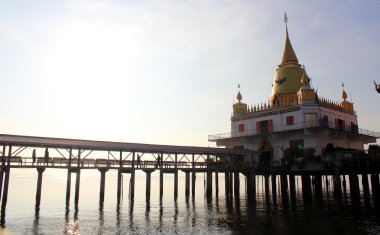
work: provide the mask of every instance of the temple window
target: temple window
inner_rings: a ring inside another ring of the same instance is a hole
[[[287,116],[286,118],[286,122],[287,126],[295,125],[294,124],[294,116]]]
[[[243,124],[239,124],[239,132],[244,132],[245,130],[245,125]]]

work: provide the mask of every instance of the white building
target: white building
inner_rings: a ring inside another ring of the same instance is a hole
[[[275,73],[272,94],[269,102],[258,105],[250,106],[242,102],[242,96],[239,90],[237,97],[238,102],[233,105],[233,114],[231,118],[231,132],[225,134],[209,135],[209,141],[215,141],[218,146],[224,146],[228,148],[241,148],[254,150],[257,158],[252,160],[262,162],[279,161],[284,158],[285,152],[297,149],[302,156],[326,156],[326,146],[330,143],[336,148],[351,150],[364,150],[364,144],[376,143],[376,139],[380,137],[379,133],[363,130],[358,127],[358,121],[353,103],[347,101],[347,93],[342,90],[342,100],[338,102],[319,97],[315,91],[310,85],[310,80],[304,67],[300,65],[291,44],[286,26],[285,45],[281,62]]]

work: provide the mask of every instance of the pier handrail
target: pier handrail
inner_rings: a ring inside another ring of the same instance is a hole
[[[231,138],[238,137],[242,137],[258,135],[266,134],[271,133],[276,133],[293,130],[298,130],[308,128],[315,128],[319,127],[322,128],[326,128],[363,135],[369,136],[377,138],[380,138],[380,132],[377,132],[360,128],[355,125],[350,126],[348,125],[338,125],[334,122],[330,122],[321,118],[319,121],[305,122],[298,122],[291,125],[275,125],[271,128],[261,128],[259,131],[255,128],[240,132],[230,132],[218,134],[209,135],[208,138],[209,141],[214,141]]]

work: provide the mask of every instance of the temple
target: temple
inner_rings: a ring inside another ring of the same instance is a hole
[[[254,105],[249,105],[243,102],[243,96],[239,90],[237,96],[237,101],[233,106],[233,113],[231,119],[231,133],[210,135],[208,140],[216,142],[217,146],[223,146],[230,148],[248,149],[253,150],[252,158],[246,161],[253,161],[265,164],[276,162],[280,163],[284,160],[294,160],[298,158],[327,158],[330,151],[339,151],[344,152],[345,156],[350,157],[357,154],[364,153],[364,144],[376,143],[376,139],[380,137],[379,133],[359,128],[357,115],[353,103],[348,100],[345,90],[341,88],[341,101],[335,101],[331,99],[320,97],[310,83],[310,79],[304,66],[300,64],[292,45],[289,37],[286,14],[285,17],[286,28],[285,37],[285,44],[280,64],[275,72],[272,93],[268,102],[264,102]]]

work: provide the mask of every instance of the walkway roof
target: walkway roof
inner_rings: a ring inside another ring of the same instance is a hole
[[[197,154],[224,155],[246,155],[252,152],[248,150],[240,150],[223,148],[186,146],[163,145],[117,142],[86,140],[74,139],[54,138],[48,137],[26,136],[18,135],[0,134],[0,145],[7,145],[27,147],[59,148],[66,149],[96,150],[103,151],[119,151],[161,153]]]

